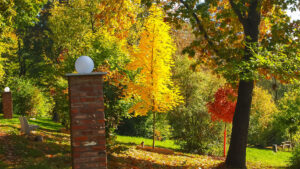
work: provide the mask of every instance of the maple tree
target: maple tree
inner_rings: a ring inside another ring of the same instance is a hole
[[[232,123],[233,118],[236,105],[236,100],[237,94],[235,90],[228,86],[224,86],[226,87],[219,88],[217,92],[215,94],[215,98],[214,102],[210,102],[207,104],[209,112],[213,121],[221,121],[225,122],[224,135],[224,158],[226,155],[226,123]]]
[[[211,0],[207,1],[187,0],[170,0],[164,2],[169,15],[169,20],[178,23],[188,22],[192,25],[196,39],[186,51],[191,55],[197,53],[201,62],[209,66],[226,78],[228,82],[234,83],[238,83],[238,94],[237,103],[233,120],[232,131],[232,135],[228,155],[225,162],[227,166],[237,168],[246,168],[246,150],[250,111],[254,81],[259,77],[263,77],[267,78],[274,77],[279,79],[283,82],[288,82],[298,76],[298,66],[300,63],[299,50],[299,26],[297,21],[292,22],[284,11],[288,8],[288,5],[292,5],[291,9],[295,9],[298,2],[295,0],[288,1],[252,0]]]
[[[150,111],[153,115],[153,149],[155,146],[155,117],[157,112],[165,112],[170,110],[178,104],[181,98],[179,95],[179,90],[173,83],[171,79],[171,67],[173,64],[172,56],[175,51],[175,46],[171,37],[169,34],[170,27],[163,21],[164,13],[158,6],[154,5],[149,10],[149,16],[145,19],[144,28],[141,34],[141,38],[138,45],[132,52],[131,63],[127,64],[127,69],[141,72],[135,76],[134,81],[129,81],[127,85],[126,96],[128,99],[134,98],[136,101],[129,111],[135,113],[135,115],[145,115]]]
[[[220,88],[219,88],[217,92],[215,94],[215,98],[214,102],[210,102],[207,104],[208,108],[208,110],[210,113],[213,121],[220,120],[224,122],[231,123],[233,119],[234,112],[236,104],[236,100],[237,94],[235,90],[230,87],[226,87],[228,86]]]
[[[107,135],[111,137],[111,133],[116,127],[121,118],[127,114],[125,109],[127,109],[126,103],[122,100],[123,92],[123,86],[122,82],[123,76],[127,76],[128,71],[124,69],[129,60],[129,54],[127,47],[129,43],[128,40],[133,33],[131,29],[137,20],[136,18],[139,11],[139,1],[123,0],[122,1],[98,0],[84,1],[86,0],[78,0],[61,3],[56,1],[50,10],[49,25],[51,32],[50,37],[53,42],[55,64],[56,77],[53,77],[58,80],[57,75],[63,76],[67,72],[73,72],[75,60],[82,55],[88,55],[94,60],[96,71],[103,71],[108,72],[104,82],[106,87],[104,92],[106,111],[106,119]],[[54,84],[53,86],[57,94],[58,99],[64,98],[59,95],[59,91],[67,85]],[[64,115],[64,119],[68,120],[68,114],[62,106],[59,112]]]

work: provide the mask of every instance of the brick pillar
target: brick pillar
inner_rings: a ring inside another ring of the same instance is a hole
[[[99,72],[83,74],[67,74],[69,86],[70,113],[71,125],[71,138],[72,160],[72,169],[107,169],[107,161],[105,141],[105,128],[104,113],[103,90],[103,76],[107,73]]]
[[[2,102],[3,110],[4,118],[7,119],[11,119],[13,116],[13,109],[12,94],[11,92],[3,92],[2,95]]]

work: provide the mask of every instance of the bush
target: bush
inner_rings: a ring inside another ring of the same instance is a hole
[[[292,153],[291,162],[292,165],[289,167],[292,169],[299,169],[300,167],[300,144],[297,144],[299,145],[295,147]]]
[[[293,142],[293,143],[298,142],[296,141],[300,139],[296,136],[300,131],[300,90],[296,90],[288,92],[287,92],[282,99],[280,99],[278,107],[279,111],[279,112],[275,118],[275,122],[281,133],[283,133],[283,137]]]
[[[263,146],[263,147],[267,145],[274,144],[274,140],[269,136],[272,136],[274,131],[271,131],[271,127],[274,115],[278,112],[277,108],[272,98],[272,96],[269,92],[258,87],[255,87],[254,90],[250,115],[250,121],[248,135],[248,144]]]
[[[55,104],[52,114],[53,117],[52,117],[54,121],[61,122],[62,125],[67,129],[71,128],[70,127],[70,116],[69,109],[68,90],[68,81],[63,78],[57,78],[54,87],[50,89],[51,91],[52,97],[54,98]]]
[[[141,116],[126,118],[123,120],[117,131],[117,133],[121,135],[132,136],[138,136],[148,138],[152,138],[153,136],[153,116],[154,115],[150,114],[146,116]],[[162,140],[169,139],[171,136],[171,132],[170,128],[171,128],[167,119],[167,114],[159,113],[156,117],[156,139],[158,140]]]
[[[221,153],[222,149],[223,135],[223,123],[212,122],[207,110],[206,104],[214,98],[214,94],[219,87],[224,84],[225,81],[212,74],[211,72],[202,70],[203,69],[193,71],[191,68],[195,61],[185,58],[177,58],[174,69],[174,78],[177,85],[180,86],[180,90],[185,102],[169,113],[169,118],[173,136],[180,145],[185,151],[202,154],[212,154],[216,155]]]
[[[23,78],[15,78],[10,80],[8,84],[11,88],[13,100],[13,110],[14,114],[18,114],[31,117],[41,116],[45,116],[49,115],[49,112],[52,111],[53,106],[51,98],[45,96],[45,94],[36,86],[34,84],[31,80]]]

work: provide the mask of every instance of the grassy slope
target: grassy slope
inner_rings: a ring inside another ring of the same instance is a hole
[[[19,169],[67,169],[71,168],[71,164],[69,135],[59,131],[63,127],[59,124],[55,123],[48,119],[43,119],[29,120],[29,124],[36,124],[40,126],[37,132],[32,136],[41,135],[45,138],[43,142],[35,142],[32,137],[27,138],[19,133],[20,124],[17,115],[12,119],[3,119],[3,115],[0,115],[0,169],[6,169],[10,168]],[[139,149],[136,145],[140,145],[143,140],[147,146],[152,146],[152,140],[143,138],[123,136],[118,136],[117,139],[118,144],[108,151],[109,153],[109,168],[183,168],[197,168],[201,166],[203,168],[210,168],[222,162],[223,158],[214,158],[212,157],[178,152],[179,148],[172,140],[160,141],[156,141],[157,147],[161,147],[171,149],[178,151],[173,153],[153,152],[146,150]],[[251,148],[247,148],[247,154],[248,168],[274,168],[283,167],[289,165],[288,160],[292,153],[287,152],[282,152],[274,153],[270,150]]]
[[[247,148],[247,161],[262,165],[263,166],[271,166],[276,168],[279,167],[285,167],[289,165],[290,165],[289,158],[293,155],[289,152],[283,152],[279,151],[276,153],[269,149],[263,149],[251,148]]]
[[[31,137],[26,137],[19,133],[20,123],[17,115],[12,119],[3,119],[3,115],[0,115],[0,168],[3,169],[63,169],[69,169],[71,165],[70,147],[69,138],[69,134],[61,133],[60,130],[63,127],[59,124],[53,122],[48,119],[43,119],[29,120],[29,124],[35,124],[41,126],[37,131],[33,133]],[[43,136],[44,140],[43,142],[38,142],[34,141],[34,137],[38,135]]]

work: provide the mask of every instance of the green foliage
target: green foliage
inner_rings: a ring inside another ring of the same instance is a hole
[[[146,116],[139,116],[133,117],[129,116],[128,118],[124,118],[121,122],[116,132],[121,135],[131,136],[135,136],[148,138],[152,135],[148,133],[147,132],[146,130],[150,127],[149,124],[150,123],[146,123],[148,118],[150,117]]]
[[[276,115],[278,111],[276,106],[272,98],[272,95],[269,94],[268,91],[261,89],[263,88],[255,87],[254,90],[254,94],[253,96],[251,109],[250,120],[248,135],[248,143],[253,145],[257,145],[264,146],[272,144],[273,140],[269,140],[268,136],[270,135],[270,130],[272,123],[274,115]]]
[[[291,164],[290,168],[292,169],[296,169],[300,168],[300,144],[299,144],[295,147],[294,148],[292,153],[292,157],[290,158],[291,162]]]
[[[279,107],[279,113],[276,117],[275,123],[276,123],[282,133],[284,133],[285,138],[290,140],[293,141],[297,141],[293,139],[295,138],[297,131],[299,134],[300,127],[299,129],[300,123],[300,92],[299,90],[296,90],[285,93],[285,95],[279,102],[278,109]]]
[[[82,55],[90,56],[93,60],[95,65],[96,71],[101,71],[108,72],[104,84],[104,95],[107,138],[113,138],[114,134],[113,133],[122,117],[127,115],[127,110],[130,105],[122,99],[124,85],[120,84],[123,76],[127,76],[127,72],[124,67],[129,61],[127,52],[124,48],[126,42],[112,35],[104,25],[100,27],[95,25],[96,19],[96,14],[102,11],[94,5],[101,2],[95,0],[93,1],[73,1],[66,5],[57,3],[50,11],[51,15],[49,18],[49,26],[52,32],[49,37],[53,40],[53,45],[59,63],[56,68],[60,72],[75,72],[74,65],[77,58]],[[55,99],[56,105],[54,111],[59,114],[60,120],[66,127],[70,125],[67,98],[67,93],[64,93],[67,87],[66,80],[62,83],[58,84],[54,83],[53,87],[56,92],[54,99]],[[111,144],[111,139],[109,139],[107,144]]]
[[[202,69],[194,72],[191,67],[195,60],[190,60],[186,57],[178,57],[175,64],[174,71],[174,76],[175,82],[180,88],[185,103],[180,105],[173,111],[169,112],[169,118],[173,131],[172,133],[174,137],[179,143],[184,150],[192,152],[201,153],[217,154],[221,152],[215,152],[215,150],[220,151],[216,146],[221,146],[222,140],[222,123],[212,123],[210,116],[207,111],[206,104],[213,99],[215,91],[225,82],[223,79],[211,74],[209,71]]]
[[[104,97],[105,113],[106,123],[105,121],[106,129],[107,146],[113,145],[116,138],[115,135],[115,131],[118,127],[120,122],[124,117],[128,117],[129,116],[127,112],[131,105],[131,104],[125,101],[121,98],[123,94],[122,95],[123,90],[114,85],[109,83],[107,80],[104,84],[105,88],[104,89]]]
[[[48,113],[52,111],[52,101],[50,97],[45,95],[31,80],[23,78],[16,78],[9,80],[9,81],[7,85],[8,86],[12,87],[11,88],[13,100],[13,110],[15,114],[19,114],[28,116],[32,117],[33,116],[47,116],[50,114]]]
[[[96,12],[101,12],[93,6],[90,7],[91,3],[98,3],[96,0],[87,2],[83,1],[72,1],[69,5],[55,4],[54,8],[50,10],[51,15],[49,18],[49,26],[52,32],[50,37],[54,41],[53,45],[57,53],[59,53],[59,59],[61,63],[61,68],[63,72],[74,72],[74,63],[77,58],[82,55],[88,55],[94,60],[96,68],[101,65],[108,63],[111,67],[111,69],[121,68],[125,63],[129,62],[126,52],[123,48],[125,44],[125,41],[117,38],[110,33],[105,26],[101,27],[96,27],[93,22]]]
[[[50,89],[51,94],[55,103],[52,114],[53,120],[58,121],[60,121],[64,127],[65,126],[68,130],[70,127],[70,121],[69,106],[68,91],[67,93],[68,84],[67,80],[63,78],[59,77],[56,78],[56,83],[55,83],[53,88]]]
[[[171,125],[170,127],[169,122],[167,119],[168,114],[156,114],[155,135],[155,139],[158,140],[163,140],[170,139],[171,137]],[[145,125],[150,127],[146,127],[146,134],[149,138],[151,133],[151,136],[153,136],[153,115],[151,112],[150,115],[147,119],[146,123],[147,124]]]
[[[134,136],[136,136],[148,138],[152,138],[153,136],[153,114],[150,114],[146,116],[139,116],[126,118],[122,120],[120,125],[118,128],[117,133],[121,135]],[[171,138],[171,128],[166,114],[157,114],[156,121],[156,131],[155,135],[157,140],[163,140]]]

